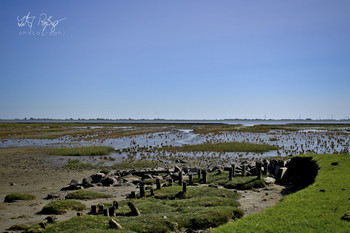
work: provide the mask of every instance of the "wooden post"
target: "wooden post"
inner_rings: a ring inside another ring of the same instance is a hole
[[[183,183],[183,175],[182,171],[179,171],[178,175],[179,177],[178,185],[179,183],[180,187]]]
[[[261,162],[256,162],[256,168],[257,174],[257,178],[260,179],[262,178],[262,168],[261,170],[262,166]]]
[[[136,194],[135,191],[132,191],[129,196],[129,198],[134,198],[132,199],[136,198]]]
[[[127,203],[130,209],[133,216],[140,216],[141,214],[139,210],[137,208],[134,203],[130,201],[130,202]]]
[[[193,175],[191,172],[189,175],[189,185],[193,185]]]
[[[97,214],[97,206],[95,205],[91,205],[91,214]]]
[[[104,205],[100,204],[99,206],[98,204],[98,213],[103,213],[104,209]]]
[[[114,215],[115,217],[115,207],[113,207],[115,206],[111,207],[108,209],[109,213],[109,216],[113,217]]]
[[[242,166],[242,176],[246,176],[246,166],[244,163]]]
[[[203,182],[205,185],[207,182],[207,173],[208,172],[204,171],[202,172]]]
[[[113,219],[112,218],[109,222],[109,224],[110,228],[115,229],[123,229],[122,226]]]
[[[150,196],[154,196],[154,189],[152,187],[150,190]]]
[[[182,190],[185,194],[187,191],[187,184],[188,183],[184,182],[182,184]]]
[[[265,161],[264,164],[264,175],[266,175],[267,177],[268,173],[268,165],[269,165],[267,161]]]
[[[236,176],[235,171],[235,166],[236,168],[235,164],[233,164],[231,165],[232,169],[232,176],[235,177]]]
[[[197,171],[198,177],[198,182],[201,178],[201,169],[198,169],[198,173]]]
[[[109,214],[109,210],[108,209],[104,209],[103,212],[104,216],[107,216],[108,218]]]
[[[140,187],[140,196],[141,198],[145,197],[145,188],[143,184],[141,184]]]
[[[169,179],[169,184],[167,185],[172,186],[173,182],[173,179]]]
[[[161,183],[160,179],[156,179],[156,189],[159,190],[161,189]]]
[[[231,166],[229,169],[229,181],[232,181],[233,173],[233,169]]]
[[[118,201],[113,201],[113,206],[116,210],[117,209],[119,208],[119,204]]]

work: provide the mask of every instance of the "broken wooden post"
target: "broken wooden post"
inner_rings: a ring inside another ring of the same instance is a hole
[[[231,166],[229,169],[229,181],[232,181],[233,173],[233,169]]]
[[[181,186],[183,182],[183,175],[182,171],[179,171],[178,175],[179,179],[178,184]]]
[[[109,215],[109,210],[108,209],[104,209],[103,211],[103,215],[108,217]]]
[[[263,173],[266,177],[268,174],[268,165],[269,165],[268,161],[265,161],[264,164],[264,173]]]
[[[169,183],[168,186],[172,186],[173,182],[173,179],[169,179]]]
[[[110,216],[112,217],[115,216],[115,207],[113,207],[115,206],[111,207],[108,209],[109,215]]]
[[[150,190],[150,196],[154,196],[154,189],[152,187]]]
[[[119,204],[118,201],[113,201],[113,206],[116,210],[117,209],[119,208]]]
[[[140,212],[137,208],[134,203],[130,201],[130,202],[127,203],[131,211],[132,216],[140,216],[141,214]]]
[[[201,178],[201,169],[198,169],[198,173],[197,171],[198,177],[198,182]]]
[[[161,189],[161,183],[160,179],[156,179],[156,189],[159,190]]]
[[[193,185],[193,175],[191,172],[189,175],[189,185]]]
[[[104,205],[100,204],[99,206],[98,204],[98,213],[103,213],[104,209]]]
[[[145,188],[143,184],[140,184],[140,198],[146,197],[145,196]]]
[[[233,164],[231,165],[232,169],[232,177],[235,177],[236,176],[235,172],[236,174],[235,167],[236,167],[235,164]]]
[[[246,176],[246,166],[244,163],[242,166],[242,176]]]
[[[182,190],[185,194],[187,191],[187,184],[188,183],[184,182],[182,184]]]
[[[202,173],[203,180],[202,178],[204,184],[208,183],[207,182],[207,173],[208,172],[204,171]]]
[[[110,228],[115,229],[123,229],[122,226],[113,219],[112,218],[109,222],[109,224]]]
[[[256,167],[257,177],[258,179],[262,179],[262,166],[261,162],[256,162]]]
[[[131,191],[130,196],[129,194],[129,198],[133,198],[132,199],[136,198],[136,194],[135,191]]]
[[[91,205],[91,212],[89,213],[93,214],[97,214],[97,206],[95,205]]]

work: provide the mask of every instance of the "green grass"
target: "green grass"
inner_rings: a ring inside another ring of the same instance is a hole
[[[125,229],[121,232],[141,232],[148,233],[171,232],[183,230],[187,228],[198,229],[204,229],[218,226],[227,222],[232,219],[240,218],[244,213],[238,207],[239,203],[236,201],[238,194],[225,189],[218,189],[207,187],[188,187],[185,197],[181,199],[174,199],[175,195],[182,190],[180,186],[175,185],[170,187],[164,187],[160,190],[155,190],[155,197],[149,197],[141,199],[132,199],[134,203],[141,212],[141,216],[128,216],[130,211],[127,205],[128,200],[120,201],[118,210],[116,212],[118,217],[112,217]],[[86,216],[73,218],[67,221],[60,222],[50,225],[45,232],[110,232],[108,222],[111,218],[98,215],[84,215]],[[106,206],[112,203],[102,203]]]
[[[172,151],[190,152],[203,151],[224,152],[254,152],[258,153],[261,152],[265,152],[278,149],[278,147],[266,144],[259,144],[240,142],[226,142],[222,143],[208,143],[192,145],[186,145],[179,147],[170,147],[172,146],[163,147],[164,149]]]
[[[10,194],[9,194],[5,197],[4,202],[14,202],[18,200],[33,200],[37,198],[34,195],[22,193],[12,193]]]
[[[113,147],[101,146],[91,146],[87,147],[83,147],[65,148],[55,148],[50,151],[51,155],[68,156],[100,156],[107,155],[111,152],[115,150],[114,149]]]
[[[214,232],[269,232],[349,232],[350,227],[350,223],[341,219],[342,215],[350,213],[350,174],[349,170],[350,166],[350,155],[312,155],[314,159],[320,167],[315,183],[300,191],[285,197],[279,204],[258,214],[250,216],[229,224],[220,227],[214,230]],[[340,165],[330,165],[334,162],[338,162]]]
[[[89,200],[103,198],[111,198],[114,196],[109,194],[104,193],[94,192],[86,190],[79,190],[70,193],[66,195],[65,199],[72,199],[85,200]]]
[[[86,209],[86,206],[83,204],[77,201],[73,200],[55,200],[57,201],[53,201],[43,207],[41,213],[46,214],[56,214],[58,215],[63,214],[71,210],[80,211]]]
[[[78,159],[69,159],[67,163],[63,165],[64,168],[69,169],[77,170],[92,169],[96,168],[98,166],[93,165],[89,163],[84,163],[82,162]]]

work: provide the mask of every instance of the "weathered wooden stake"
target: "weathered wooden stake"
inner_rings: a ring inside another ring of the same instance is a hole
[[[109,210],[108,209],[104,209],[103,212],[104,216],[107,216],[108,218],[109,214]]]
[[[193,173],[189,174],[189,185],[193,185],[193,174],[191,174]]]
[[[257,177],[259,179],[263,178],[262,177],[262,166],[261,162],[256,162]]]
[[[91,214],[97,214],[97,206],[95,205],[91,205]]]
[[[231,165],[232,169],[232,176],[235,177],[236,175],[235,166],[236,168],[235,164],[233,164]]]
[[[173,182],[173,179],[169,179],[169,184],[167,185],[172,186]]]
[[[119,204],[118,201],[113,201],[113,206],[116,210],[117,209],[119,208]]]
[[[198,169],[198,173],[197,171],[198,177],[198,182],[201,178],[201,169]]]
[[[143,184],[141,185],[140,186],[140,196],[141,198],[145,197],[145,188]]]
[[[268,166],[269,164],[266,160],[264,163],[264,173],[263,174],[267,176],[268,174],[269,176],[268,170]]]
[[[188,183],[184,182],[182,184],[182,190],[185,194],[187,191],[187,184]]]
[[[98,211],[99,213],[103,213],[104,209],[104,205],[100,205],[102,204],[98,205]]]
[[[180,172],[178,173],[179,179],[178,184],[181,186],[183,182],[183,175],[182,171],[178,171]]]
[[[208,172],[204,171],[202,172],[203,182],[205,185],[207,182],[207,173]]]
[[[140,216],[141,214],[139,210],[137,208],[133,202],[129,202],[127,203],[130,209],[133,216]]]
[[[233,176],[233,169],[231,166],[229,169],[229,181],[231,181]]]
[[[136,194],[135,191],[132,191],[129,196],[129,198],[134,198],[132,199],[136,198]]]
[[[243,164],[242,167],[242,176],[246,176],[246,165]]]
[[[156,189],[159,190],[161,189],[161,183],[160,179],[156,179]]]
[[[109,224],[110,228],[115,229],[123,229],[121,225],[114,220],[112,218],[109,222]]]
[[[113,207],[115,206],[111,207],[108,209],[109,213],[109,216],[113,217],[114,215],[115,217],[115,207]]]
[[[152,187],[150,190],[150,195],[153,196],[154,196],[154,189]]]

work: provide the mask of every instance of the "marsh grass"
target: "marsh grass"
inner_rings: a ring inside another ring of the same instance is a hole
[[[265,144],[258,144],[242,142],[224,142],[222,143],[209,143],[190,145],[186,145],[178,147],[174,147],[168,146],[162,148],[162,149],[170,151],[192,152],[201,152],[205,151],[218,152],[254,152],[258,153],[265,152],[272,150],[276,150],[279,148],[276,146]]]
[[[184,198],[180,199],[174,199],[175,195],[183,189],[176,185],[169,187],[164,187],[160,190],[155,190],[155,196],[139,199],[132,200],[137,207],[141,211],[141,216],[129,216],[130,210],[127,205],[128,200],[120,201],[119,207],[116,211],[117,217],[113,217],[123,228],[123,232],[140,232],[149,233],[172,232],[182,231],[187,228],[196,229],[205,229],[221,225],[232,219],[242,218],[243,212],[238,208],[239,204],[236,200],[238,198],[238,194],[225,189],[218,189],[206,187],[189,187]],[[98,215],[87,215],[82,217],[76,217],[69,220],[50,225],[45,232],[108,232],[111,230],[108,225],[108,222],[111,218]],[[106,208],[109,203],[104,203]]]
[[[306,188],[288,196],[284,197],[283,201],[279,203],[275,206],[255,215],[249,216],[236,222],[217,228],[214,232],[280,232],[349,232],[350,223],[340,219],[344,214],[349,213],[350,191],[350,174],[349,170],[350,164],[350,155],[312,155],[313,159],[316,160],[320,168],[314,184],[311,185]],[[337,161],[340,165],[330,165]]]
[[[104,198],[112,198],[113,196],[114,195],[104,193],[88,191],[89,190],[79,190],[70,193],[66,195],[65,199],[69,199],[86,200],[90,200]]]
[[[67,163],[63,165],[63,168],[75,170],[85,170],[98,168],[99,167],[92,164],[88,163],[84,163],[82,162],[78,159],[69,159]]]
[[[24,193],[12,193],[10,194],[9,194],[5,197],[4,202],[14,202],[18,200],[33,200],[37,198],[33,195]]]
[[[50,149],[50,153],[53,155],[66,156],[102,156],[110,154],[114,149],[113,147],[101,146],[91,146],[87,147],[83,147],[65,148],[55,148],[51,150]]]
[[[83,204],[77,201],[73,200],[55,200],[57,201],[53,201],[43,207],[41,213],[46,214],[54,214],[58,215],[63,214],[71,210],[80,211],[86,209],[86,206]]]

